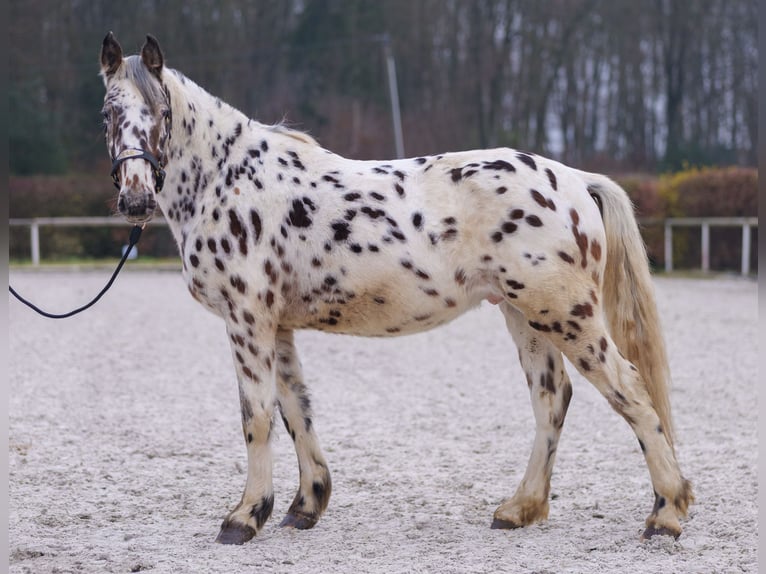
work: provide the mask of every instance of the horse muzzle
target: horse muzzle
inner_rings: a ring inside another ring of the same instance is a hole
[[[140,190],[130,188],[121,190],[118,199],[117,207],[120,214],[124,216],[129,223],[140,224],[148,222],[152,217],[156,208],[157,204],[152,191]]]
[[[142,149],[126,148],[113,161],[111,175],[115,187],[120,190],[118,201],[118,210],[130,223],[139,224],[149,221],[152,217],[157,204],[155,197],[162,189],[165,177],[165,172],[162,165],[154,155]],[[129,159],[141,159],[147,161],[151,168],[151,176],[155,182],[153,191],[144,186],[137,174],[121,182],[120,173],[121,165]]]

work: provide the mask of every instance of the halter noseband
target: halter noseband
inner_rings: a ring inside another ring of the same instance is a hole
[[[113,161],[112,167],[110,175],[116,188],[119,190],[121,186],[119,177],[117,173],[121,164],[126,160],[138,158],[148,161],[152,167],[152,171],[155,181],[155,193],[160,193],[164,184],[165,172],[162,165],[154,155],[145,150],[134,148],[127,148],[120,152]]]

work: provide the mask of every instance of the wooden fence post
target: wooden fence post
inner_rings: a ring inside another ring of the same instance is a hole
[[[741,274],[744,276],[748,275],[750,271],[751,234],[750,225],[747,223],[743,223],[742,228],[742,249],[741,270]]]
[[[664,248],[665,268],[665,272],[672,272],[673,268],[673,235],[671,221],[666,220],[664,227]]]
[[[701,267],[703,272],[706,273],[710,271],[710,224],[706,221],[701,222]]]
[[[37,221],[32,221],[30,228],[31,253],[32,263],[35,266],[39,266],[40,262],[40,253],[39,230],[39,225]]]

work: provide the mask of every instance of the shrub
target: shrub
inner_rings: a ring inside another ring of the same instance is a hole
[[[748,217],[757,216],[757,170],[739,167],[721,168],[695,168],[661,176],[659,180],[659,194],[667,206],[666,217]],[[722,269],[739,270],[741,257],[741,228],[711,228],[710,263],[712,269]],[[701,256],[700,232],[698,228],[686,229],[674,228],[674,267],[698,267]],[[751,268],[757,270],[757,234],[753,232]]]
[[[115,214],[116,192],[108,176],[100,175],[69,174],[64,176],[45,176],[13,177],[9,178],[9,214],[11,218],[57,217],[74,216],[109,216]],[[121,246],[128,243],[129,223],[122,227],[42,227],[40,231],[40,248],[43,260],[58,260],[75,257],[80,258],[112,258],[121,256]],[[150,227],[143,233],[138,254],[170,258],[178,253],[169,229]],[[24,260],[29,258],[30,252],[29,227],[10,227],[9,238],[9,255],[12,260]]]
[[[712,216],[718,217],[729,216],[757,216],[757,170],[748,168],[730,167],[726,168],[695,168],[659,177],[659,193],[668,206],[668,216],[681,217]]]

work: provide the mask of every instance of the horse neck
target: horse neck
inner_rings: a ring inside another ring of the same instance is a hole
[[[225,139],[238,123],[244,126],[250,121],[244,114],[210,94],[187,78],[171,70],[165,81],[170,97],[172,120],[171,136],[168,143],[166,173],[166,190],[157,196],[157,200],[167,219],[176,241],[180,244],[184,234],[184,227],[193,222],[198,209],[191,210],[204,194],[215,188],[215,182],[219,177],[218,161],[211,151],[215,148],[219,159]]]

